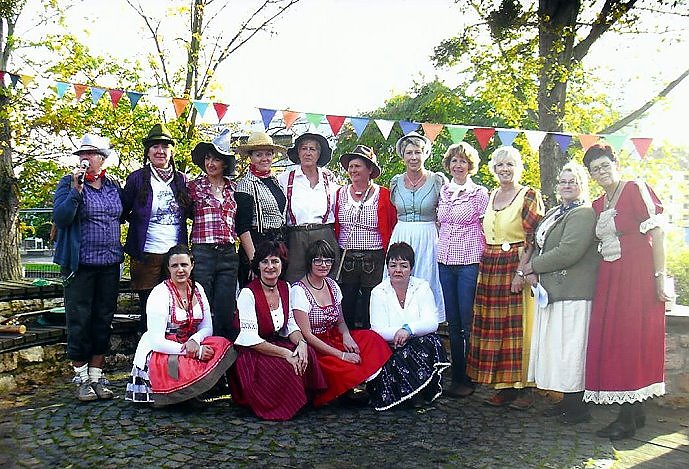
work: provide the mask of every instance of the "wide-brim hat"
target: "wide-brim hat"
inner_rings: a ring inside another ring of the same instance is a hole
[[[402,147],[404,143],[407,139],[415,137],[420,139],[424,141],[426,145],[426,147],[430,150],[432,143],[428,138],[420,134],[415,131],[412,131],[398,139],[395,146],[397,154],[401,157],[403,156],[402,151]]]
[[[307,132],[296,138],[292,147],[290,147],[287,151],[288,158],[295,164],[300,164],[300,161],[298,153],[299,147],[304,140],[310,140],[317,141],[320,146],[320,154],[316,164],[320,167],[326,166],[330,161],[332,157],[332,150],[326,137],[319,134],[311,133]]]
[[[94,134],[86,133],[82,138],[79,148],[73,152],[74,155],[78,155],[84,152],[95,152],[106,158],[111,155],[110,143],[108,138],[99,136]]]
[[[231,139],[231,133],[229,129],[225,129],[210,142],[199,142],[191,152],[192,158],[192,162],[201,168],[205,173],[205,161],[206,155],[211,154],[223,159],[226,166],[224,174],[231,177],[235,175],[236,161],[230,145]]]
[[[272,138],[267,133],[258,131],[260,132],[253,132],[249,137],[246,144],[240,145],[234,150],[242,156],[247,156],[251,151],[271,149],[280,153],[285,153],[286,149],[285,147],[274,143]]]
[[[144,147],[149,147],[161,142],[168,143],[174,146],[176,142],[173,138],[168,128],[162,123],[158,123],[152,127],[149,131],[147,136],[142,140]]]
[[[347,171],[349,163],[352,159],[360,158],[370,163],[371,169],[371,179],[375,179],[381,174],[381,170],[377,163],[377,157],[371,148],[363,145],[357,145],[353,151],[343,154],[340,158],[340,165]]]

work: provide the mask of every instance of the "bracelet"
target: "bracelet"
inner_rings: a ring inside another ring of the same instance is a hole
[[[202,356],[203,350],[203,345],[200,345],[197,354],[197,358],[200,360]]]
[[[345,357],[345,353],[343,350],[341,358],[344,362]]]
[[[657,278],[665,276],[665,272],[663,271],[658,271],[654,273],[654,277]]]
[[[405,323],[402,327],[402,329],[403,329],[409,333],[409,335],[413,337],[414,334],[413,333],[409,325]]]
[[[297,346],[299,343],[303,343],[302,342],[306,345],[308,345],[307,341],[303,338],[301,338],[298,343]]]
[[[521,270],[517,270],[516,273],[519,277],[524,278],[525,276],[524,272]]]

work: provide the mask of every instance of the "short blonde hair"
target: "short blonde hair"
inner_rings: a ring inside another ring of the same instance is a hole
[[[469,174],[472,175],[477,174],[480,161],[478,153],[476,149],[468,143],[464,142],[450,145],[446,151],[442,161],[443,166],[446,171],[450,173],[449,165],[452,158],[465,158],[469,164]]]
[[[491,158],[489,162],[489,170],[497,180],[497,175],[495,171],[495,167],[497,163],[508,159],[513,160],[515,164],[514,177],[515,182],[520,181],[524,168],[522,157],[519,150],[511,146],[500,146],[491,154]]]
[[[426,141],[419,137],[413,136],[404,137],[400,145],[400,156],[403,156],[407,146],[412,145],[419,148],[423,151],[424,157],[428,157],[431,152],[431,145],[428,145]]]
[[[570,161],[564,165],[558,175],[558,180],[562,177],[563,173],[568,172],[572,173],[578,185],[580,191],[579,200],[585,203],[588,203],[590,199],[589,190],[589,179],[587,170],[581,165],[573,161]],[[559,200],[559,193],[558,198]]]

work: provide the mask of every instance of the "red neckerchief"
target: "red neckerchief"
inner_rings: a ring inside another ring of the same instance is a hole
[[[256,169],[255,165],[251,164],[250,167],[250,172],[257,177],[261,178],[265,178],[271,175],[271,171],[270,170],[264,171],[266,172],[261,172]]]
[[[84,178],[85,180],[89,182],[93,182],[99,179],[103,179],[105,176],[106,172],[104,168],[101,172],[97,174],[85,173]]]
[[[172,179],[173,177],[173,169],[171,165],[166,168],[160,168],[156,167],[152,164],[151,167],[162,181],[166,183]]]

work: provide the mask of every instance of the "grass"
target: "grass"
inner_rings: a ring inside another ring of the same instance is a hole
[[[52,263],[32,263],[28,264],[24,264],[25,272],[53,272],[60,273],[60,266]]]

